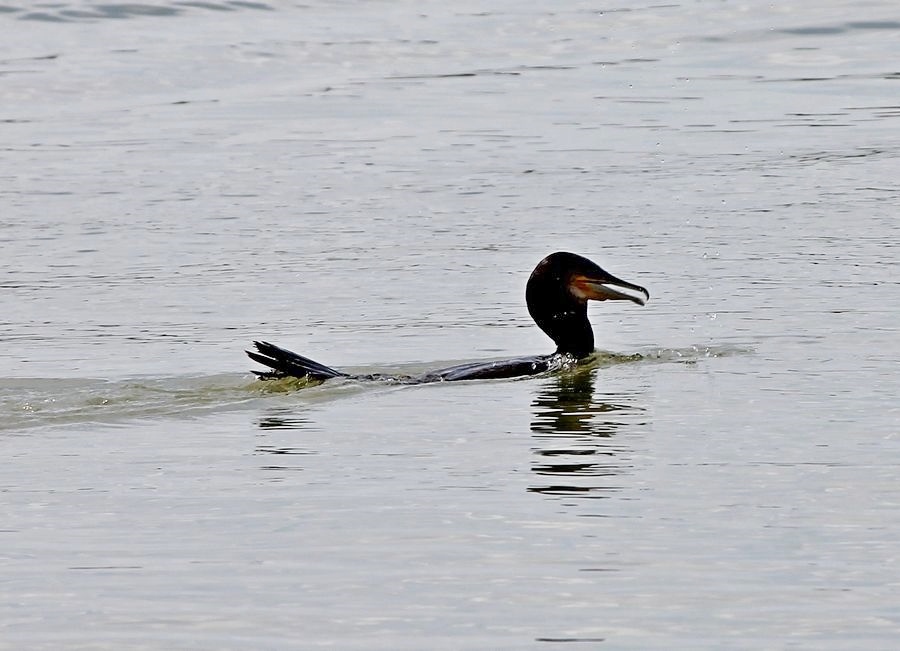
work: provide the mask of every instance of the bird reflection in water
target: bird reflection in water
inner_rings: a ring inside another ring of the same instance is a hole
[[[311,427],[309,419],[303,416],[299,416],[295,413],[285,411],[284,413],[278,412],[274,412],[261,418],[258,422],[258,426],[263,430],[278,429],[289,429],[293,430],[300,429],[310,429]]]
[[[628,449],[612,438],[622,428],[634,423],[633,416],[642,414],[643,409],[627,402],[628,397],[621,395],[605,395],[595,400],[594,389],[597,368],[583,368],[549,377],[533,402],[534,414],[531,429],[536,445],[534,452],[540,458],[532,464],[532,471],[541,479],[540,483],[529,487],[528,491],[557,496],[591,498],[604,498],[621,489],[615,479],[631,467],[627,459]]]
[[[284,409],[273,410],[258,421],[258,426],[262,430],[258,436],[260,441],[255,448],[255,454],[273,460],[260,466],[260,470],[273,471],[296,471],[304,469],[300,458],[316,453],[312,450],[293,445],[280,445],[275,439],[279,438],[279,430],[313,429],[310,419],[294,411]],[[296,443],[295,437],[288,436],[288,441]],[[276,482],[280,478],[276,476],[271,479]]]

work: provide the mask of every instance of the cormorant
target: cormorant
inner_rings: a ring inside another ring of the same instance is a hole
[[[353,379],[383,379],[409,383],[504,378],[537,374],[562,367],[587,357],[594,353],[594,340],[592,328],[587,316],[587,300],[628,300],[643,306],[650,295],[645,288],[617,278],[586,258],[569,252],[556,252],[543,259],[532,272],[526,287],[526,301],[529,313],[540,329],[553,340],[557,347],[555,353],[489,362],[474,362],[437,370],[417,376],[355,375],[342,372],[285,349],[263,341],[254,341],[257,352],[246,351],[250,358],[272,369],[267,371],[252,371],[262,379],[293,377],[322,381],[333,377],[345,377]],[[636,294],[629,294],[613,288],[629,289]]]

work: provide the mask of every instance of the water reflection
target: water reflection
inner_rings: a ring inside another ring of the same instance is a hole
[[[269,481],[283,481],[285,477],[284,472],[293,471],[301,471],[305,468],[304,457],[316,454],[315,450],[298,446],[296,437],[291,435],[289,431],[301,429],[313,429],[310,419],[304,415],[288,409],[274,409],[259,419],[258,425],[261,430],[258,434],[254,454],[262,457],[264,461],[259,469],[276,472],[269,477]]]
[[[629,469],[628,448],[613,438],[624,426],[635,424],[634,416],[642,414],[643,409],[632,404],[631,396],[606,394],[595,397],[594,387],[597,368],[585,368],[549,378],[533,401],[534,417],[530,427],[536,444],[534,451],[538,458],[532,465],[532,470],[541,480],[529,487],[529,491],[550,495],[604,498],[620,489],[616,478]]]
[[[309,418],[302,414],[298,414],[294,411],[290,411],[285,409],[273,410],[268,414],[261,417],[257,423],[260,429],[267,430],[289,429],[291,430],[311,428],[311,422]]]

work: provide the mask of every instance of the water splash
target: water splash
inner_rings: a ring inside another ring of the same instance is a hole
[[[345,398],[376,389],[398,390],[410,386],[410,382],[398,381],[392,377],[414,375],[441,363],[433,362],[390,368],[366,368],[353,370],[379,379],[372,381],[348,378],[338,378],[325,383],[296,378],[287,378],[260,382],[245,374],[227,374],[180,377],[151,377],[112,381],[94,378],[59,379],[53,378],[0,379],[0,432],[43,426],[52,426],[91,422],[110,425],[136,419],[177,418],[193,417],[231,409],[247,409],[270,404],[277,399],[296,401],[299,394],[305,403],[311,404]],[[633,353],[598,351],[586,360],[579,361],[567,356],[556,357],[552,369],[539,377],[557,374],[565,375],[624,364],[657,363],[678,363],[695,364],[708,359],[751,353],[753,349],[731,346],[698,345],[685,348],[653,348]],[[493,382],[510,380],[475,380]],[[534,376],[524,376],[523,381]]]
[[[0,415],[0,431],[88,422],[111,424],[125,420],[148,418],[193,416],[234,407],[259,399],[260,391],[245,375],[212,375],[214,376],[141,378],[118,381],[90,378],[64,379],[50,378],[0,379]]]
[[[689,364],[695,364],[703,360],[751,354],[755,352],[753,348],[745,346],[697,345],[681,348],[652,348],[640,353],[640,360],[650,362],[673,362]]]

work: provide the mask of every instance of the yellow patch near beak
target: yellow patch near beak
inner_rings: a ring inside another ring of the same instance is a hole
[[[568,287],[573,296],[583,301],[590,300],[602,301],[607,300],[628,300],[641,305],[645,305],[645,299],[638,295],[628,294],[613,288],[613,285],[644,294],[649,299],[649,294],[645,288],[611,277],[602,279],[592,278],[583,274],[573,273],[569,280]]]

